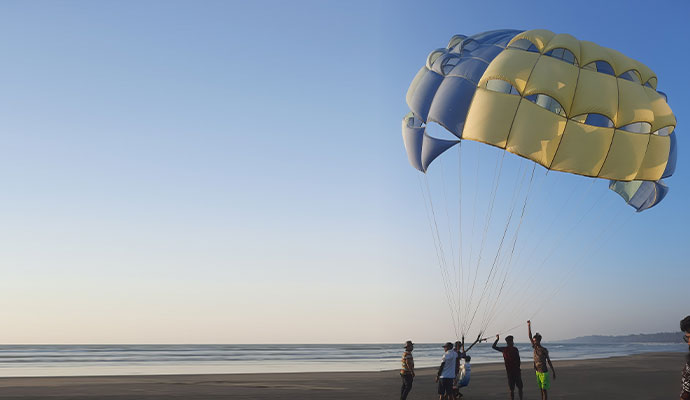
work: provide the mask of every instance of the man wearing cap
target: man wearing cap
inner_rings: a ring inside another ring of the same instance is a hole
[[[547,400],[548,396],[547,391],[550,387],[549,371],[546,365],[548,363],[553,373],[553,379],[556,380],[556,373],[549,356],[548,350],[541,345],[542,336],[538,333],[532,336],[531,327],[531,321],[527,320],[528,328],[528,333],[530,341],[534,350],[534,367],[536,372],[537,382],[541,392],[541,396],[542,400]]]
[[[436,382],[438,382],[438,392],[440,396],[440,400],[452,400],[454,396],[453,393],[453,383],[458,371],[458,353],[453,350],[453,345],[451,342],[447,342],[443,347],[445,351],[436,378]]]
[[[407,340],[404,346],[405,350],[402,357],[402,366],[400,372],[402,380],[401,395],[400,399],[405,400],[411,390],[414,376],[415,376],[414,367],[414,363],[412,353],[414,346],[413,341]]]
[[[507,345],[506,347],[498,347],[497,344],[499,340],[499,334],[497,334],[496,339],[492,346],[494,350],[502,352],[507,375],[510,393],[510,399],[514,400],[514,390],[517,385],[520,400],[523,400],[523,383],[521,377],[520,363],[521,363],[518,349],[514,345],[514,339],[512,335],[506,336],[505,340]]]

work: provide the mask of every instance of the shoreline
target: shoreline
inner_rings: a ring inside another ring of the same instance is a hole
[[[106,398],[122,400],[158,400],[174,398],[191,400],[214,399],[253,399],[257,400],[281,398],[313,400],[326,398],[335,400],[346,399],[397,398],[400,388],[400,378],[396,370],[374,372],[327,372],[264,374],[251,373],[241,374],[79,376],[61,377],[0,377],[0,399],[64,399],[93,400]],[[677,398],[680,390],[680,372],[685,361],[685,354],[664,352],[583,360],[565,360],[553,361],[558,379],[552,381],[550,396],[555,399],[579,399],[583,398],[619,400],[634,398],[647,400]],[[507,399],[508,393],[503,363],[474,364],[471,385],[463,391],[466,399]],[[436,385],[433,380],[436,367],[418,369],[409,400],[436,398]],[[525,399],[538,398],[531,357],[522,354],[522,374],[525,387]]]
[[[357,344],[335,345],[212,345],[123,345],[55,346],[51,345],[29,346],[1,346],[4,355],[0,363],[0,376],[10,377],[103,376],[180,375],[200,375],[266,373],[272,374],[322,372],[371,372],[394,371],[400,366],[401,345],[390,343],[385,345],[365,345]],[[685,352],[688,346],[681,343],[671,344],[654,344],[572,345],[549,341],[552,356],[560,360],[579,360],[605,358],[655,352]],[[418,343],[414,356],[417,367],[436,367],[442,351],[437,344]],[[474,366],[502,361],[501,355],[487,346],[477,346],[472,353]],[[531,353],[531,346],[518,341],[517,346],[521,353]]]
[[[291,361],[289,357],[277,363],[263,365],[250,363],[246,364],[236,361],[229,364],[176,364],[168,362],[164,364],[146,363],[140,365],[125,363],[121,364],[87,365],[78,366],[72,365],[65,366],[57,363],[53,366],[4,368],[0,367],[0,378],[63,378],[138,377],[173,376],[250,375],[258,373],[277,375],[323,373],[384,373],[398,370],[399,358],[389,359],[382,365],[363,364],[359,358],[339,360],[335,362],[315,363],[297,358]],[[573,357],[564,356],[553,360],[556,362],[603,360],[649,354],[684,354],[685,351],[665,350],[663,351],[644,351],[627,354],[603,353],[593,353],[589,356],[577,355]],[[473,368],[503,363],[500,355],[492,351],[490,355],[493,359],[486,359],[487,354],[480,356],[473,354]],[[432,359],[427,355],[420,357],[414,356],[419,370],[431,368],[436,368],[437,356]],[[521,349],[523,361],[527,352],[531,355],[531,349]]]

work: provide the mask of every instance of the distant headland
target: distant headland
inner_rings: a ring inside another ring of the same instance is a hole
[[[561,342],[568,343],[595,344],[624,343],[668,343],[681,342],[682,332],[660,332],[662,333],[642,334],[637,334],[618,336],[595,335],[583,336],[565,340]]]

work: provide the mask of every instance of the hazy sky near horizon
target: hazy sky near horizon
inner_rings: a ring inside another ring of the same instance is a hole
[[[0,139],[0,210],[3,275],[0,285],[1,343],[258,343],[446,341],[454,336],[415,170],[407,162],[400,131],[407,87],[431,50],[446,45],[451,36],[504,28],[524,29],[543,28],[614,48],[653,68],[678,120],[679,160],[668,197],[657,207],[637,215],[600,182],[591,196],[605,196],[605,206],[571,233],[562,222],[568,238],[539,279],[546,287],[568,284],[554,296],[545,297],[534,323],[547,340],[589,334],[619,334],[678,330],[678,320],[688,314],[687,287],[690,255],[687,200],[690,190],[684,122],[689,119],[688,44],[689,2],[583,1],[577,4],[548,1],[520,2],[486,0],[469,2],[193,1],[41,1],[0,3],[0,88]],[[566,180],[536,202],[524,236],[525,244],[539,242],[540,215],[557,212],[559,201],[571,193]],[[600,219],[617,212],[630,214],[594,253],[579,240],[592,239]],[[472,154],[469,146],[466,163],[489,152]],[[523,341],[525,326],[510,332]],[[480,171],[480,180],[491,180],[489,172]]]

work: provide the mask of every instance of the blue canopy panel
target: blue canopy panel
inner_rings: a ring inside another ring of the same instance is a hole
[[[409,161],[415,168],[425,173],[432,161],[445,151],[459,142],[459,140],[447,140],[435,138],[427,134],[425,129],[420,120],[416,118],[410,112],[403,120],[403,138]]]
[[[424,125],[429,122],[436,122],[461,139],[465,120],[479,80],[492,60],[505,49],[510,40],[523,31],[515,30],[495,30],[481,33],[468,37],[457,35],[453,37],[446,48],[434,50],[427,58],[427,64],[419,70],[408,90],[406,99],[411,112],[403,120],[402,128],[404,141],[410,163],[418,170],[425,172],[432,161],[447,149],[455,145],[458,141],[436,139],[426,133]]]
[[[670,139],[670,148],[667,165],[662,175],[662,178],[666,178],[671,176],[675,172],[677,159],[677,141],[675,131],[669,135]]]
[[[609,188],[617,193],[631,206],[636,209],[638,213],[654,206],[663,200],[669,190],[663,180],[655,181],[635,181],[625,182],[611,180],[609,186]]]
[[[415,118],[412,112],[410,112],[403,118],[402,125],[402,130],[403,140],[410,164],[419,171],[426,172],[422,165],[422,154],[423,140],[425,129],[422,125],[421,119]]]

